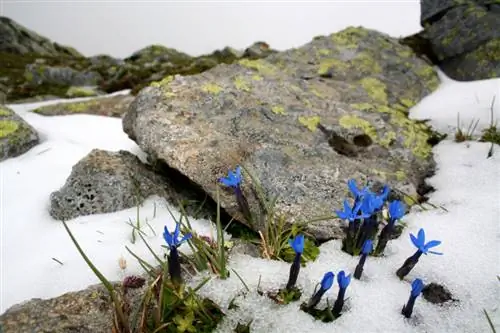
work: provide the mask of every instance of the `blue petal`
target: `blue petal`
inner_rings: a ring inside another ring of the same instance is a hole
[[[347,220],[350,216],[349,214],[344,211],[338,210],[335,211],[338,217],[345,220],[346,218]]]
[[[415,247],[420,248],[420,245],[418,240],[414,235],[410,233],[410,238],[412,242]]]
[[[183,236],[181,240],[177,243],[179,245],[185,241],[186,241],[191,238],[192,238],[192,234],[191,233],[187,233],[187,234]]]
[[[418,233],[417,238],[418,236],[419,247],[423,247],[425,244],[425,232],[423,228],[421,228]]]
[[[425,286],[422,280],[418,278],[416,278],[412,283],[412,287],[411,294],[414,298],[415,297],[419,296]]]
[[[333,284],[334,278],[334,273],[332,272],[326,272],[321,282],[321,289],[326,290],[330,289]]]
[[[173,235],[174,242],[178,243],[177,242],[178,238],[179,238],[180,230],[180,223],[177,223],[176,221],[176,225]]]
[[[362,194],[357,187],[357,185],[355,179],[352,179],[348,180],[348,187],[351,192],[355,197],[359,197]]]
[[[235,177],[238,181],[239,183],[241,180],[241,166],[238,165],[235,170]]]
[[[298,234],[293,240],[289,240],[289,243],[290,245],[297,254],[301,254],[303,253],[304,245],[304,235],[302,234]]]
[[[425,249],[429,249],[437,246],[441,244],[441,241],[436,240],[432,240],[425,244]]]
[[[397,200],[390,202],[388,206],[389,213],[391,220],[397,220],[403,217],[404,216],[406,207],[405,206],[401,201]]]
[[[351,276],[351,275],[346,276],[344,271],[340,271],[337,276],[337,278],[340,288],[345,289],[350,284]]]
[[[369,254],[373,249],[373,244],[372,240],[368,239],[363,244],[362,249],[362,253],[365,254]]]
[[[164,226],[164,231],[163,236],[168,246],[170,247],[175,245],[174,239],[173,239],[171,234],[169,232],[167,226]]]
[[[231,187],[235,186],[234,181],[230,180],[232,179],[226,178],[220,178],[219,181],[220,182],[225,185],[229,187]]]

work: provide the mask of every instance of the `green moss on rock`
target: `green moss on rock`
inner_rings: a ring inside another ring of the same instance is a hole
[[[72,98],[85,97],[93,97],[98,95],[96,91],[93,87],[85,87],[73,86],[68,89],[68,90],[66,94],[67,96]]]
[[[308,117],[300,116],[298,119],[299,123],[306,127],[308,129],[312,132],[316,131],[317,127],[317,126],[320,122],[320,117],[318,116],[312,116]]]
[[[386,89],[387,88],[385,84],[379,80],[375,78],[371,77],[363,78],[359,83],[366,91],[373,101],[374,103],[379,104],[385,105],[388,103],[388,99]]]
[[[19,123],[15,121],[11,120],[0,120],[0,138],[4,138],[12,134],[18,130],[19,128]]]

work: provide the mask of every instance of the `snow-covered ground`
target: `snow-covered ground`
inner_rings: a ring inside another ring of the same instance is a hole
[[[286,283],[290,264],[240,255],[231,258],[230,266],[238,272],[252,291],[246,298],[237,298],[239,309],[230,311],[219,331],[230,332],[235,322],[253,319],[252,332],[463,332],[488,332],[489,328],[483,309],[487,310],[498,325],[500,291],[499,280],[500,162],[500,147],[496,145],[492,158],[486,158],[491,144],[475,142],[454,143],[450,137],[435,147],[434,154],[437,164],[437,173],[427,181],[437,190],[430,195],[430,202],[447,209],[414,210],[403,218],[408,225],[401,237],[389,243],[385,258],[368,258],[361,282],[353,279],[348,289],[345,313],[333,323],[320,323],[298,309],[300,302],[280,306],[254,293],[260,276],[263,290],[280,288]],[[38,130],[42,138],[41,143],[23,155],[0,163],[1,215],[1,257],[0,314],[13,304],[35,297],[46,298],[83,288],[97,281],[74,247],[60,222],[54,221],[48,214],[49,194],[63,185],[73,166],[92,149],[127,150],[142,157],[140,149],[122,132],[121,120],[87,115],[45,117],[28,112],[41,105],[59,102],[58,101],[10,106],[22,117]],[[465,127],[472,117],[481,119],[475,133],[489,125],[491,101],[496,94],[497,102],[493,108],[495,119],[500,119],[500,79],[463,83],[455,82],[441,75],[443,83],[439,89],[412,109],[411,118],[429,119],[436,128],[453,134],[458,112]],[[124,276],[117,263],[121,255],[128,261],[127,273],[139,272],[138,264],[127,254],[126,245],[145,258],[152,259],[142,243],[130,244],[131,229],[125,222],[135,218],[136,208],[115,213],[82,217],[67,222],[88,255],[107,277],[113,280]],[[331,241],[322,245],[318,259],[301,270],[298,284],[303,290],[303,299],[309,297],[325,272],[345,270],[352,274],[358,260],[340,251],[340,241]],[[400,312],[409,295],[411,281],[418,276],[426,283],[437,282],[445,285],[459,302],[452,305],[437,306],[418,298],[411,320],[405,319]],[[424,227],[428,239],[442,240],[438,250],[444,252],[443,256],[425,255],[404,281],[399,281],[394,272],[415,251],[408,234]],[[173,226],[165,202],[157,198],[150,198],[140,210],[141,218],[147,218],[156,233],[149,236],[150,244],[159,251],[163,240],[161,234],[164,225]],[[224,307],[228,306],[230,300],[246,288],[233,273],[228,280],[213,279],[200,291]],[[209,221],[195,221],[195,230],[207,235],[214,231]],[[335,300],[338,287],[337,283],[326,294],[331,303]],[[158,207],[153,218],[154,204]]]

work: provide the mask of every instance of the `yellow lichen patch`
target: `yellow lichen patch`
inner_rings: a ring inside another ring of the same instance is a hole
[[[174,80],[174,76],[170,75],[159,81],[151,82],[150,86],[153,87],[160,88],[163,92],[165,97],[169,98],[175,96],[175,93],[172,92],[170,87],[170,83]]]
[[[276,67],[262,59],[254,60],[244,59],[242,59],[237,62],[242,66],[256,70],[261,74],[264,75],[271,75],[275,73],[276,71]]]
[[[303,99],[303,102],[306,107],[311,108],[312,106],[312,104],[310,100],[308,99]]]
[[[424,64],[426,65],[421,65],[419,69],[417,71],[416,69],[416,74],[424,81],[426,85],[429,90],[433,91],[438,88],[440,82],[436,73],[432,67],[428,65]]]
[[[6,137],[7,136],[17,131],[19,127],[19,125],[17,122],[10,120],[0,120],[0,138]]]
[[[0,116],[10,116],[14,113],[13,112],[5,108],[3,108],[0,104]]]
[[[416,105],[416,102],[413,100],[406,98],[400,98],[399,101],[401,104],[408,108],[410,108]]]
[[[400,47],[402,48],[397,48],[396,51],[398,55],[399,56],[403,58],[408,58],[412,56],[414,54],[410,47]]]
[[[349,129],[353,128],[357,128],[362,130],[364,134],[368,135],[373,141],[377,141],[377,136],[376,129],[367,121],[356,116],[350,115],[343,115],[339,120],[339,124],[343,127]]]
[[[379,144],[384,147],[387,148],[388,148],[393,144],[396,139],[397,136],[395,132],[391,131],[387,132],[386,132],[383,137],[379,140]]]
[[[91,87],[86,87],[72,86],[68,90],[67,89],[66,96],[71,97],[90,97],[97,96],[97,94],[95,90]]]
[[[320,121],[320,117],[319,116],[315,116],[307,117],[300,116],[298,119],[299,123],[300,123],[306,127],[311,131],[314,132],[316,129]]]
[[[314,88],[309,91],[317,97],[322,98],[323,98],[323,95],[315,89]]]
[[[279,115],[286,115],[287,113],[285,112],[285,108],[282,106],[273,106],[271,109],[272,112]]]
[[[425,158],[429,157],[432,151],[431,146],[427,142],[429,138],[429,128],[425,124],[421,123],[417,123],[407,118],[405,114],[400,111],[394,110],[390,120],[390,123],[395,125],[402,129],[404,138],[403,145],[407,148],[411,150],[414,155],[421,158]]]
[[[368,77],[363,79],[359,82],[363,88],[367,91],[368,95],[370,96],[374,103],[385,105],[389,104],[388,103],[386,89],[386,85],[378,79],[372,77]]]
[[[260,81],[263,80],[263,77],[257,74],[253,74],[255,75],[252,75],[252,80],[256,81]]]
[[[223,89],[219,85],[211,83],[208,83],[202,86],[202,90],[207,93],[215,94],[216,95],[220,93]]]
[[[350,104],[350,107],[356,110],[363,111],[373,111],[374,109],[374,105],[369,103],[352,103],[354,104]]]
[[[406,177],[407,177],[405,172],[401,170],[397,171],[395,173],[396,178],[398,181],[402,181],[406,179]]]
[[[236,88],[237,89],[243,91],[247,91],[247,92],[251,90],[251,88],[249,84],[243,76],[239,75],[234,78],[234,84]]]
[[[319,65],[318,74],[320,75],[324,75],[328,74],[331,70],[336,71],[340,71],[344,72],[350,67],[347,63],[342,61],[338,59],[322,59]]]
[[[366,52],[360,52],[352,61],[352,63],[356,70],[363,72],[368,72],[374,74],[378,74],[382,72],[382,69],[380,65],[376,62],[372,56],[371,56]]]
[[[333,34],[332,33],[331,38],[334,43],[339,45],[345,48],[357,48],[359,40],[368,36],[368,32],[360,27],[349,27],[341,31]]]
[[[319,49],[318,52],[318,54],[323,56],[327,56],[331,54],[331,50],[327,49]]]
[[[155,81],[150,84],[151,87],[164,87],[169,85],[169,83],[173,81],[174,77],[172,75],[168,75],[170,76],[167,76],[160,81]]]

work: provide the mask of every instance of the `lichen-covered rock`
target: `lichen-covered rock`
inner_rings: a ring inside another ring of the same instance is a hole
[[[269,44],[266,43],[261,41],[259,41],[254,43],[246,49],[245,50],[243,54],[243,57],[255,60],[256,59],[263,58],[269,55],[277,52],[277,51],[270,48]]]
[[[81,54],[71,47],[63,46],[52,42],[48,39],[39,35],[32,31],[18,24],[11,19],[0,16],[0,52],[6,52],[18,54],[33,53],[37,53],[41,55],[54,56],[64,56],[83,57]]]
[[[27,302],[13,306],[0,316],[0,332],[5,333],[36,332],[71,333],[108,333],[112,331],[113,311],[110,298],[105,288],[99,285],[90,287],[84,290],[76,292],[71,292],[55,298],[45,300],[39,299],[33,299]]]
[[[455,0],[426,0],[421,2],[421,23],[425,30],[420,35],[430,42],[433,54],[440,66],[447,75],[456,80],[465,81],[500,77],[500,17],[500,4],[494,0],[471,1]]]
[[[97,98],[85,101],[65,103],[60,103],[43,106],[33,110],[35,113],[47,116],[49,116],[79,114],[88,114],[115,117],[120,117],[126,113],[131,102],[133,101],[134,97],[130,95],[117,95],[117,96]]]
[[[350,178],[380,180],[413,195],[432,165],[430,135],[427,125],[407,119],[408,109],[438,86],[439,81],[431,66],[414,55],[409,47],[403,46],[395,39],[375,31],[359,28],[348,28],[338,33],[318,38],[299,48],[270,55],[264,60],[240,60],[237,64],[221,65],[199,75],[167,77],[142,91],[133,102],[123,120],[124,131],[154,160],[161,161],[185,175],[215,199],[217,179],[239,164],[250,167],[268,195],[280,195],[276,206],[278,213],[287,213],[290,223],[332,214],[332,209],[340,207],[346,192],[346,181]],[[329,221],[325,223],[308,225],[308,230],[321,240],[341,235],[339,221]],[[232,193],[222,191],[221,204],[229,214],[243,221]],[[256,208],[256,199],[250,190],[247,176],[243,188],[252,206]]]
[[[36,130],[11,110],[0,104],[0,161],[7,159],[7,158],[19,156],[38,144],[39,138]]]
[[[66,86],[93,86],[98,84],[101,79],[100,73],[89,71],[80,71],[67,67],[53,67],[35,63],[26,66],[25,76],[27,81],[32,85],[51,84]]]
[[[154,173],[151,168],[144,164],[134,155],[126,151],[110,152],[94,149],[74,166],[70,175],[63,187],[59,190],[52,193],[50,199],[51,203],[50,210],[51,216],[59,220],[66,220],[85,215],[114,212],[132,207],[141,203],[150,195],[167,196],[166,184],[162,178]]]

